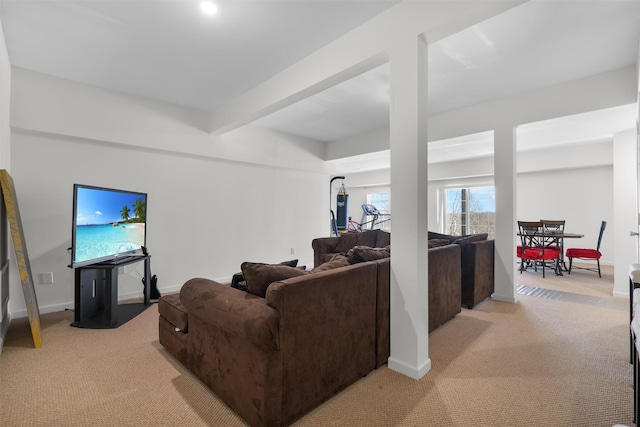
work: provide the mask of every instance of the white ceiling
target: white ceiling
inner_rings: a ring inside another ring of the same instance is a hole
[[[612,70],[635,64],[637,60],[640,35],[640,2],[635,0],[625,1],[531,1],[432,44],[429,49],[429,112],[436,114]],[[349,137],[358,133],[388,127],[389,123],[389,67],[385,65],[254,122],[259,125],[323,141],[332,141]]]
[[[223,105],[395,4],[397,0],[250,0],[219,1],[219,13],[213,16],[203,15],[196,0],[148,0],[130,1],[108,0],[0,0],[0,16],[12,65],[117,91],[210,112]],[[640,0],[534,0],[432,44],[429,50],[429,107],[431,113],[438,113],[634,64],[637,60],[640,35]],[[255,123],[273,129],[322,141],[332,141],[388,126],[389,110],[389,89],[388,66],[384,65],[261,119]],[[448,145],[464,143],[466,149],[444,149],[447,144],[441,143],[444,158],[464,153],[487,151],[486,138],[469,138],[461,141],[448,141]],[[603,129],[628,118],[628,111],[607,114],[609,121],[590,116],[591,123],[603,123]],[[547,139],[560,142],[557,137],[548,135]],[[590,126],[595,135],[603,132]]]
[[[632,128],[636,120],[638,112],[636,104],[632,104],[579,114],[522,125],[518,127],[518,142],[517,151],[522,152],[547,149],[553,147],[610,141],[615,133]],[[428,163],[433,164],[482,157],[492,156],[494,151],[493,132],[489,131],[455,138],[429,142]],[[355,156],[327,161],[334,166],[338,174],[357,173],[383,169],[388,169],[390,165],[390,150],[385,150]]]
[[[232,100],[395,4],[399,0],[354,1],[280,0],[217,0],[219,12],[215,15],[202,14],[199,0],[1,0],[0,14],[10,59],[12,65],[104,88],[210,112]]]

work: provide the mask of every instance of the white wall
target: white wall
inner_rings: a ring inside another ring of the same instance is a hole
[[[1,23],[0,24],[0,169],[10,170],[10,97],[11,68]],[[4,338],[7,332],[10,321],[10,312],[8,308],[10,293],[9,281],[4,280],[0,280],[0,353],[3,346]],[[1,238],[8,240],[8,233]],[[6,224],[0,225],[4,228]],[[0,237],[4,234],[0,232]]]
[[[10,170],[10,111],[11,89],[11,66],[9,60],[3,31],[0,22],[0,169],[5,169]]]
[[[328,192],[329,176],[322,171],[322,162],[313,143],[254,128],[239,129],[220,139],[207,141],[208,135],[191,125],[189,111],[184,116],[186,120],[177,121],[174,108],[20,70],[13,70],[18,76],[13,82],[14,93],[18,98],[12,107],[16,117],[11,146],[12,175],[14,179],[41,313],[73,308],[74,294],[73,270],[69,268],[72,212],[72,186],[77,183],[148,192],[148,247],[150,252],[152,273],[158,275],[158,285],[161,292],[177,291],[186,280],[194,276],[228,281],[243,261],[274,262],[295,258],[308,265],[313,263],[311,239],[328,233],[328,197],[317,197]],[[120,299],[141,295],[142,264],[125,267],[125,275],[118,278]],[[18,282],[12,280],[10,310],[14,318],[27,315]],[[42,272],[54,272],[54,285],[40,285],[37,280]],[[96,126],[87,126],[86,121],[73,121],[73,114],[79,111]],[[214,149],[225,155],[226,159],[217,159],[205,153]],[[119,127],[118,119],[123,106],[126,110],[126,123]],[[172,150],[163,150],[169,141],[173,141]],[[257,164],[257,158],[263,158],[268,166]],[[58,122],[49,119],[49,114],[59,117]],[[186,152],[180,152],[183,140]]]
[[[568,153],[566,163],[575,166],[575,158],[578,152],[585,161],[583,167],[564,168],[561,162],[557,163],[554,169],[549,170],[542,162],[535,171],[532,159],[538,158],[539,152],[527,152],[518,154],[518,164],[526,165],[527,172],[517,174],[518,195],[516,208],[518,217],[524,220],[553,219],[567,219],[566,227],[567,231],[583,234],[585,238],[565,241],[566,247],[592,246],[596,244],[601,220],[608,221],[607,229],[610,233],[614,226],[613,209],[613,188],[612,141],[605,144],[577,146],[573,146],[574,154]],[[442,217],[438,213],[439,189],[466,185],[493,185],[492,171],[471,167],[474,171],[478,169],[481,176],[460,178],[465,175],[470,165],[466,161],[430,165],[439,178],[429,180],[429,229],[433,231],[442,231]],[[346,176],[345,182],[350,196],[351,213],[366,199],[366,187],[349,188],[348,182],[362,182],[361,174]],[[605,232],[601,249],[603,253],[602,263],[612,265],[614,261],[614,246],[613,235]],[[594,165],[590,155],[583,155],[585,147],[591,147],[601,154],[602,165]],[[486,160],[481,158],[476,161],[481,165],[487,164]],[[449,173],[450,179],[445,179],[445,171]],[[383,176],[383,171],[378,171],[377,177]]]
[[[601,220],[608,221],[607,230],[603,238],[601,249],[603,254],[602,263],[612,265],[614,261],[614,240],[611,232],[614,227],[613,216],[614,203],[613,196],[613,166],[548,171],[535,173],[518,174],[517,186],[517,215],[520,220],[566,219],[565,231],[585,234],[583,239],[565,239],[565,247],[596,247]]]
[[[638,170],[638,144],[636,128],[614,135],[613,155],[615,160],[613,170],[613,197],[616,208],[613,214],[615,226],[605,231],[613,242],[617,252],[614,270],[614,281],[613,296],[629,296],[629,265],[638,263],[638,236],[630,236],[630,232],[638,232],[638,188],[637,184]]]

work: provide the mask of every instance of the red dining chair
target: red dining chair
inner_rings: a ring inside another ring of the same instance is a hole
[[[547,264],[551,261],[555,273],[559,275],[559,270],[560,250],[549,247],[555,244],[555,239],[552,234],[545,230],[544,221],[518,221],[519,233],[521,240],[521,260],[520,271],[521,273],[529,267],[533,266],[536,272],[538,265],[542,266],[543,278],[546,277],[546,272]]]
[[[516,247],[516,254],[518,259],[520,259],[520,265],[519,270],[522,274],[522,271],[526,270],[525,262],[526,262],[523,258],[523,246],[537,246],[537,238],[535,235],[539,230],[541,226],[540,221],[518,221],[518,235],[520,239],[521,243]]]
[[[563,233],[566,221],[564,220],[541,220],[544,224],[545,231],[548,235],[559,234]],[[548,247],[552,249],[558,249],[562,255],[563,249],[563,243],[562,239],[555,239],[556,241],[555,243],[551,243]]]
[[[571,274],[573,258],[576,258],[584,260],[595,260],[597,263],[597,268],[583,267],[573,266],[574,269],[581,269],[596,272],[601,276],[600,262],[599,261],[602,255],[599,249],[600,249],[603,234],[606,227],[606,221],[602,221],[596,248],[568,248],[565,256],[569,258],[569,265],[568,274]]]

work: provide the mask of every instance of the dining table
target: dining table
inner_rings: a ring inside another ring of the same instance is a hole
[[[584,237],[584,234],[567,232],[563,231],[561,232],[545,231],[544,233],[541,231],[537,231],[533,232],[527,232],[525,235],[535,237],[541,237],[554,239],[557,246],[562,249],[560,252],[560,261],[559,259],[560,267],[558,273],[558,275],[562,276],[562,270],[568,271],[564,257],[564,239],[579,238]],[[521,236],[524,234],[519,232],[518,231],[517,236]]]

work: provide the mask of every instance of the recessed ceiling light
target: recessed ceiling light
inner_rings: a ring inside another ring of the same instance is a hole
[[[217,7],[213,2],[209,1],[202,1],[200,4],[201,9],[204,13],[209,14],[215,14],[217,11]]]

